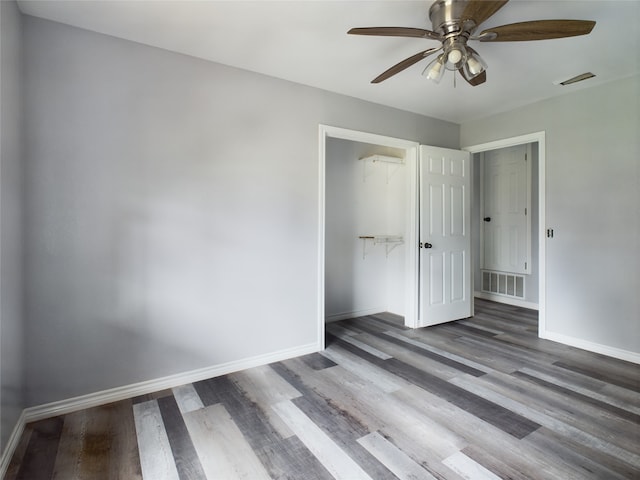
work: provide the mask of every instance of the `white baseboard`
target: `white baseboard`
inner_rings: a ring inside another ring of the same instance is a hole
[[[77,411],[163,390],[231,373],[320,351],[322,346],[317,343],[313,343],[262,355],[217,365],[161,378],[115,388],[27,408],[23,411],[2,454],[0,462],[0,478],[3,478],[12,456],[27,423],[70,413]]]
[[[0,478],[4,478],[14,452],[18,445],[26,424],[24,410],[20,416],[10,436],[0,459]]]
[[[250,358],[226,363],[130,385],[124,386],[50,403],[24,409],[26,423],[56,416],[67,414],[76,411],[155,392],[219,376],[246,369],[320,351],[318,344],[314,343]]]
[[[540,338],[546,339],[581,349],[637,364],[640,364],[640,353],[624,350],[566,335],[553,332],[546,331],[539,334]]]
[[[353,311],[349,312],[345,312],[337,314],[333,314],[325,316],[325,322],[328,323],[336,321],[348,319],[355,318],[368,315],[371,315],[387,311],[386,307],[379,307],[377,308],[369,309]]]
[[[475,297],[496,302],[510,305],[520,307],[526,308],[534,310],[539,310],[539,307],[537,303],[530,302],[518,299],[500,295],[484,292],[479,291],[475,291],[474,294]]]

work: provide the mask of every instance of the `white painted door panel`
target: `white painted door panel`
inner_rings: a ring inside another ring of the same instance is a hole
[[[470,226],[470,157],[469,152],[425,146],[420,146],[420,295],[420,311],[419,320],[420,326],[428,326],[471,316]]]
[[[525,274],[530,272],[530,226],[528,214],[530,207],[529,176],[527,158],[529,145],[519,145],[484,153],[483,165],[484,173],[483,197],[484,201],[483,216],[485,220],[483,224],[484,237],[482,266],[486,269],[504,272]]]

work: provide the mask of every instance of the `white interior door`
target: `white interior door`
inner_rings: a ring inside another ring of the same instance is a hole
[[[428,326],[472,316],[470,248],[470,153],[461,151],[427,146],[420,146],[419,200],[420,204],[420,269],[419,322],[420,326]]]
[[[530,273],[531,257],[530,187],[530,161],[530,144],[513,146],[483,153],[483,175],[484,179],[483,190],[483,252],[482,265],[484,269],[504,272],[526,274]]]

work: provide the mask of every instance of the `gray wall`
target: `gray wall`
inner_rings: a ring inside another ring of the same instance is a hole
[[[484,119],[465,123],[461,127],[461,145],[468,146],[539,131],[546,131],[546,225],[554,229],[555,237],[546,241],[546,326],[549,334],[627,352],[640,353],[640,258],[640,133],[640,77],[635,77],[580,91]]]
[[[459,146],[459,126],[452,124],[47,21],[26,17],[25,53],[26,177],[26,252],[28,361],[27,365],[28,405],[32,405],[317,343],[318,279],[318,123],[327,124],[450,147]]]
[[[21,87],[22,83],[22,19],[14,1],[0,1],[0,71],[2,75],[0,85],[0,295],[0,451],[4,448],[24,405],[23,384],[24,380],[23,361],[23,299],[22,276],[22,228],[21,224],[22,206],[22,139],[21,135],[22,111]]]

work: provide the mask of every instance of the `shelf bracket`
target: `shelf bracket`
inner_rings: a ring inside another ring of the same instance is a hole
[[[402,236],[396,235],[363,235],[358,237],[363,241],[363,259],[365,259],[367,254],[367,241],[372,242],[373,246],[380,245],[385,245],[385,249],[386,257],[398,246],[404,244],[404,240]]]

